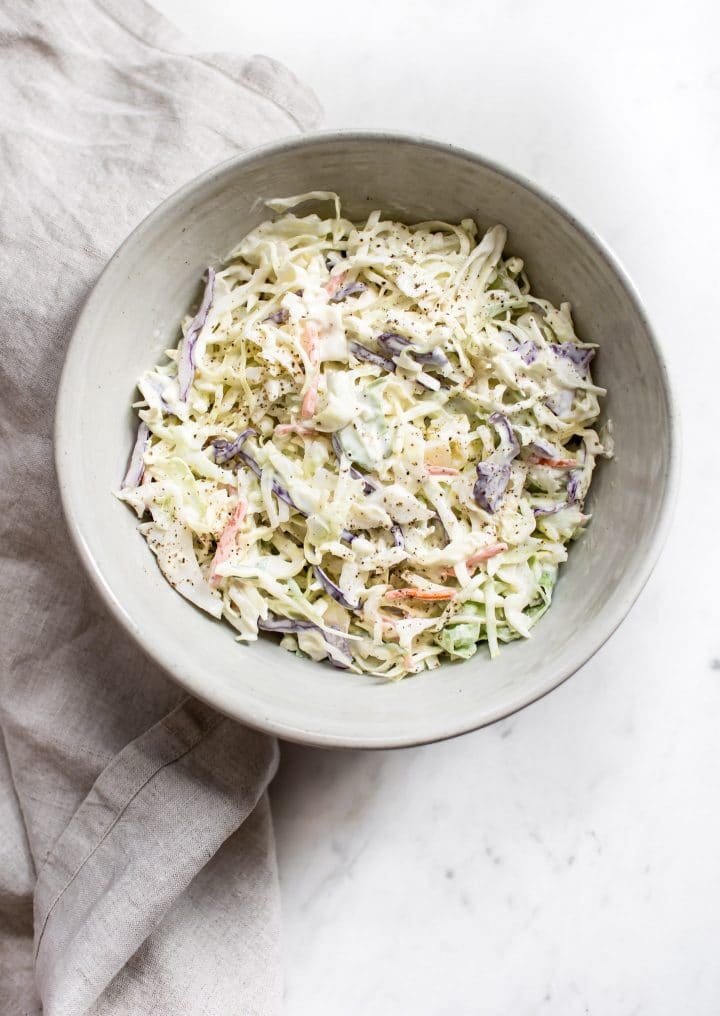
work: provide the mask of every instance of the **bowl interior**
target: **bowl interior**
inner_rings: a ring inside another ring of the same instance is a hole
[[[58,405],[56,452],[60,483],[71,532],[95,582],[108,603],[144,648],[190,691],[236,718],[294,740],[327,745],[388,746],[418,743],[456,734],[505,716],[554,687],[587,659],[621,620],[649,574],[664,528],[672,465],[673,429],[666,374],[648,325],[628,284],[603,248],[565,212],[535,190],[474,156],[432,143],[378,135],[323,135],[266,148],[220,167],[169,199],[132,234],[108,266],[81,315],[68,355]],[[482,228],[500,221],[509,228],[508,251],[525,258],[534,291],[555,302],[571,301],[579,336],[601,344],[594,368],[595,379],[609,390],[603,413],[613,421],[617,458],[598,468],[588,503],[594,519],[562,569],[552,608],[535,629],[532,640],[507,645],[493,664],[482,647],[472,660],[393,684],[297,659],[266,639],[247,647],[237,644],[230,626],[207,617],[176,594],[162,577],[129,509],[112,497],[125,467],[134,429],[131,407],[136,377],[177,342],[179,320],[197,296],[205,265],[221,263],[240,238],[268,215],[262,199],[323,189],[340,191],[345,215],[361,219],[373,208],[406,221],[475,218]]]

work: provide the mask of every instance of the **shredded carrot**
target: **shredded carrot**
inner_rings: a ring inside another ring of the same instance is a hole
[[[295,433],[302,437],[311,436],[315,436],[318,432],[315,430],[296,423],[290,424],[280,424],[275,427],[275,434],[279,435],[283,435],[291,433]]]
[[[575,466],[577,464],[575,460],[564,458],[549,458],[532,455],[527,460],[532,464],[564,469]]]
[[[318,393],[319,374],[315,374],[304,396],[301,408],[301,415],[303,419],[309,419],[313,417],[317,405]]]
[[[221,534],[217,544],[210,571],[210,584],[214,589],[222,578],[216,574],[217,567],[228,559],[235,545],[235,539],[240,525],[245,516],[247,509],[247,504],[244,500],[240,499],[228,523]]]
[[[303,323],[302,336],[302,342],[314,371],[314,373],[302,402],[301,415],[304,420],[313,417],[317,404],[319,376],[318,365],[319,351],[318,347],[319,327],[313,322],[307,321]]]
[[[468,559],[465,563],[468,568],[473,567],[499,554],[508,549],[507,544],[502,542],[482,549]]]
[[[344,283],[347,276],[346,271],[339,274],[332,276],[328,282],[324,287],[329,296],[333,296]]]
[[[428,475],[439,476],[455,476],[460,475],[460,471],[453,467],[426,465],[426,471]]]
[[[482,549],[473,555],[464,562],[467,568],[473,569],[483,562],[499,554],[508,549],[506,543],[499,543]],[[441,572],[442,578],[454,577],[456,573],[454,568],[445,569]]]
[[[422,600],[433,601],[451,600],[455,598],[456,594],[456,590],[449,588],[445,589],[427,590],[414,587],[405,587],[405,588],[389,590],[385,595],[385,599],[389,600],[393,600],[413,598]]]
[[[301,340],[304,348],[312,365],[316,366],[318,362],[318,346],[319,330],[317,324],[311,321],[304,321],[302,328]]]

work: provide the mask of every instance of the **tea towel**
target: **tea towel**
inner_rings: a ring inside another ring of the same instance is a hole
[[[144,0],[6,0],[0,11],[0,279],[0,533],[0,1012],[57,1016],[132,1014],[225,1016],[275,1013],[280,1000],[278,889],[266,788],[278,761],[275,740],[244,728],[188,697],[148,660],[106,613],[85,579],[66,535],[52,464],[52,427],[58,377],[74,319],[104,264],[125,236],[160,200],[204,169],[250,146],[316,126],[320,112],[313,94],[272,58],[197,54]]]

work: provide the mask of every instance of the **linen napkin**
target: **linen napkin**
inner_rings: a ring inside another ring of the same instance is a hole
[[[277,763],[277,744],[188,698],[127,639],[90,590],[66,536],[53,470],[51,438],[58,375],[76,314],[107,259],[133,226],[166,195],[207,167],[244,148],[316,125],[320,110],[311,92],[271,58],[197,55],[143,0],[6,0],[0,11],[0,274],[3,300],[0,315],[0,528],[0,609],[0,1012],[10,1015],[43,1011],[50,1016],[165,1014],[268,1014],[279,1009],[278,890],[266,788]]]

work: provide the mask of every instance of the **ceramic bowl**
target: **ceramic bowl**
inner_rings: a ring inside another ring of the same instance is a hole
[[[307,136],[251,151],[204,174],[164,202],[131,235],[106,267],[76,324],[62,378],[56,418],[56,463],[67,522],[80,556],[105,603],[146,652],[191,693],[242,722],[297,742],[339,747],[397,747],[450,737],[505,717],[555,688],[592,656],[626,615],[650,574],[665,535],[676,469],[673,406],[663,357],[640,302],[623,269],[597,237],[537,187],[478,155],[442,144],[396,134],[345,132]],[[609,390],[603,412],[613,423],[617,456],[597,469],[588,503],[594,519],[562,568],[551,609],[534,630],[532,639],[505,645],[493,663],[482,647],[474,658],[394,683],[344,672],[291,655],[264,637],[249,647],[236,643],[232,627],[207,616],[180,597],[162,577],[129,509],[111,495],[124,472],[136,424],[131,408],[136,378],[178,340],[178,322],[197,299],[204,266],[221,263],[240,238],[269,215],[263,199],[325,189],[341,192],[344,215],[359,219],[375,208],[403,221],[476,219],[482,228],[499,221],[509,227],[508,251],[525,259],[535,291],[555,302],[571,301],[579,336],[600,343],[593,376]]]

